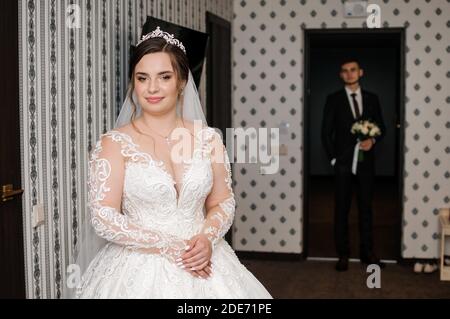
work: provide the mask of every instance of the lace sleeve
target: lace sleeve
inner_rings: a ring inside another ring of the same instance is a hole
[[[185,248],[186,244],[184,240],[150,229],[141,227],[132,222],[129,217],[121,213],[120,209],[124,180],[125,161],[121,151],[121,146],[118,142],[114,141],[108,136],[103,136],[92,153],[89,163],[89,171],[88,190],[89,200],[88,205],[91,215],[91,223],[97,235],[116,244],[123,245],[130,249],[141,250],[149,253],[160,254],[164,256],[173,262],[180,257]]]
[[[219,134],[215,133],[211,143],[211,163],[213,170],[213,187],[205,202],[205,206],[207,214],[202,229],[202,233],[206,235],[211,242],[213,249],[221,238],[223,238],[230,228],[233,222],[235,211],[235,203],[234,194],[232,188],[232,183],[231,168],[228,155],[225,147]]]

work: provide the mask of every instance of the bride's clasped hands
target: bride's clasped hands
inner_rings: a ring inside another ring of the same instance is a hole
[[[199,277],[205,279],[209,278],[212,274],[212,266],[211,262],[212,250],[212,244],[205,234],[197,234],[190,239],[187,243],[187,248],[180,258],[176,260],[178,266],[184,269],[188,272],[195,277]]]

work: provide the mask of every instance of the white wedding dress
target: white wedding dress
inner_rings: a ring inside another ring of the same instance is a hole
[[[235,206],[234,195],[231,188],[231,171],[228,157],[220,136],[211,127],[204,127],[195,134],[195,144],[191,159],[185,162],[179,194],[175,186],[176,182],[168,171],[164,162],[155,160],[134,143],[130,135],[116,130],[104,134],[98,142],[89,163],[89,206],[96,234],[108,241],[91,262],[83,275],[76,293],[77,298],[257,298],[272,298],[266,289],[240,262],[232,249],[223,237],[232,224]],[[186,240],[201,232],[205,233],[213,244],[212,262],[212,276],[207,279],[195,277],[177,265],[175,261],[184,252]],[[219,145],[226,159],[221,163],[211,162],[211,151]],[[205,202],[210,198],[212,202],[220,202],[214,212],[205,216]]]

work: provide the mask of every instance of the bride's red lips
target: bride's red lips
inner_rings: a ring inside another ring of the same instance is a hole
[[[146,100],[150,103],[156,103],[160,102],[163,98],[164,97],[153,97],[149,98],[146,98]]]

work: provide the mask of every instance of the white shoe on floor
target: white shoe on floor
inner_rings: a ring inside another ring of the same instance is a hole
[[[424,269],[424,264],[419,262],[416,262],[414,266],[414,272],[417,273],[421,273]]]
[[[437,264],[433,264],[427,263],[424,268],[424,273],[431,273],[435,272],[438,268],[438,265]]]
[[[450,266],[450,257],[445,257],[444,260],[444,265],[449,266]]]

